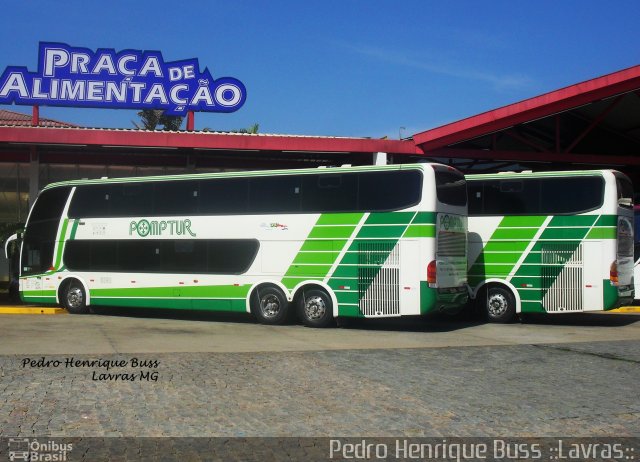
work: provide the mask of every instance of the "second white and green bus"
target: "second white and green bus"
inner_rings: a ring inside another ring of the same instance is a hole
[[[329,325],[337,317],[385,317],[425,314],[436,310],[456,310],[468,300],[466,265],[467,198],[465,176],[451,167],[434,164],[404,165],[200,174],[194,175],[70,181],[49,185],[39,194],[26,224],[21,251],[20,293],[25,302],[62,304],[71,313],[87,313],[91,306],[140,307],[251,312],[262,323],[279,324],[296,314],[305,325],[320,327]]]
[[[478,308],[492,321],[507,322],[519,313],[558,313],[608,310],[633,301],[633,188],[629,179],[622,173],[610,170],[535,173],[531,172],[467,175],[469,202],[469,283]]]

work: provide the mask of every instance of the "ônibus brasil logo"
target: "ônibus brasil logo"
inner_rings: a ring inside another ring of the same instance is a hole
[[[173,236],[179,236],[188,234],[193,237],[197,236],[191,229],[191,219],[177,220],[150,220],[142,219],[137,221],[131,221],[129,227],[129,235],[133,235],[135,233],[140,237],[168,235]]]

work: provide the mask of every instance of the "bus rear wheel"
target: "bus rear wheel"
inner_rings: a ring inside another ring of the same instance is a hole
[[[302,323],[309,327],[313,327],[322,328],[330,326],[333,322],[333,304],[331,298],[327,292],[321,289],[313,289],[309,290],[304,290],[298,301],[298,316]]]
[[[77,281],[73,280],[66,284],[66,285],[62,291],[61,298],[62,303],[69,313],[76,314],[86,314],[90,312],[86,303],[86,294],[82,285]]]
[[[498,285],[491,285],[483,291],[483,295],[480,299],[480,302],[483,306],[486,317],[490,322],[503,323],[507,323],[512,321],[516,314],[516,303],[515,298],[510,290]]]
[[[289,304],[284,293],[277,286],[263,286],[257,288],[254,292],[251,302],[251,311],[260,323],[272,325],[283,324],[288,319],[289,313]]]

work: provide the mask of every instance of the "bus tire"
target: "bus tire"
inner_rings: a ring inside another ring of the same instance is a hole
[[[86,293],[82,284],[76,280],[70,280],[64,287],[61,294],[61,300],[63,305],[70,314],[89,314],[89,309],[86,303]]]
[[[484,313],[490,322],[501,323],[509,323],[515,318],[516,312],[516,301],[511,291],[504,287],[499,285],[490,285],[483,291],[483,295],[481,299],[481,303],[484,309]]]
[[[278,287],[271,285],[266,285],[256,288],[252,296],[251,303],[251,310],[253,314],[260,323],[270,325],[276,325],[285,323],[288,319],[289,315],[289,303],[284,293]]]
[[[309,327],[323,328],[332,325],[334,321],[333,316],[333,304],[330,296],[324,289],[317,288],[307,290],[303,290],[301,295],[298,300],[298,317],[303,324]]]

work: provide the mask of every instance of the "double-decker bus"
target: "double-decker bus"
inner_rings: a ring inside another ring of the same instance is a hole
[[[469,283],[478,308],[492,321],[507,322],[518,313],[551,313],[608,310],[633,301],[633,188],[629,179],[622,173],[610,170],[535,173],[531,172],[467,175],[469,206]]]
[[[436,164],[323,168],[298,170],[243,172],[61,182],[47,186],[38,197],[27,220],[21,251],[20,293],[25,302],[59,303],[72,313],[87,313],[91,306],[142,307],[252,312],[261,323],[280,324],[295,315],[307,326],[324,327],[338,317],[384,317],[425,314],[434,311],[460,308],[468,299],[466,264],[467,197],[465,177],[453,168]]]

